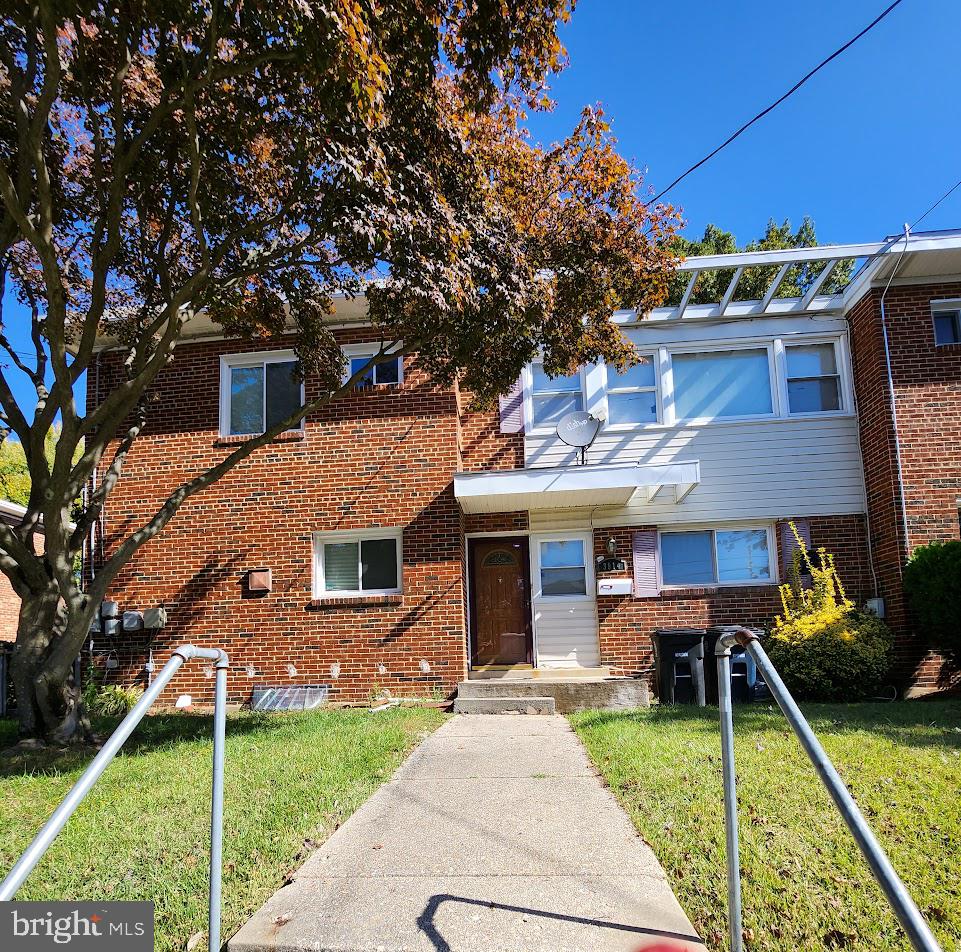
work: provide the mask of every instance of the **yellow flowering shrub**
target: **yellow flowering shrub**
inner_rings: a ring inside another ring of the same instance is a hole
[[[791,527],[798,544],[788,582],[780,586],[782,610],[772,625],[767,646],[768,654],[788,687],[797,697],[813,700],[852,700],[872,695],[881,687],[890,665],[891,633],[877,616],[859,609],[847,596],[836,569],[834,557],[823,548],[816,549],[816,560],[812,558],[804,541],[792,522]]]

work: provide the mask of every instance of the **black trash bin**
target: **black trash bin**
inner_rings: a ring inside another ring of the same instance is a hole
[[[660,628],[655,630],[653,639],[655,651],[657,685],[659,702],[663,704],[696,704],[696,696],[688,654],[690,649],[703,643],[706,629],[686,628]]]
[[[735,703],[747,703],[767,694],[767,689],[751,657],[739,645],[731,648],[731,666],[732,698]],[[706,630],[705,642],[706,691],[708,704],[717,705],[719,700],[716,656],[715,651],[718,640],[725,634],[732,633],[745,626],[712,626]],[[747,628],[760,638],[766,633],[761,629],[749,627]]]

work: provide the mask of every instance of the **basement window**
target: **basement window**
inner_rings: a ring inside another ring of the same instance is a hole
[[[933,317],[935,336],[935,342],[938,346],[961,343],[961,309],[938,309],[933,311]]]
[[[305,403],[303,383],[295,377],[296,359],[292,351],[277,351],[266,353],[222,356],[221,388],[220,432],[225,435],[255,435],[261,433],[287,418]],[[302,430],[304,420],[300,419],[288,430]]]
[[[317,532],[314,537],[314,594],[315,598],[401,593],[402,537],[400,530],[375,529],[346,532]]]

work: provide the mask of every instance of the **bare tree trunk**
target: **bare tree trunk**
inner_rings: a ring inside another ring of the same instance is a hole
[[[17,704],[21,740],[52,741],[62,744],[92,739],[89,724],[72,671],[72,663],[52,662],[55,658],[76,657],[82,647],[86,632],[68,626],[66,612],[56,585],[52,584],[40,594],[28,594],[22,597],[16,645],[13,653],[11,669]]]

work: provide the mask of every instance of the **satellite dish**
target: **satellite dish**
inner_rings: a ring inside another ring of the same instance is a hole
[[[581,449],[581,462],[585,462],[585,451],[594,441],[598,434],[602,422],[585,411],[575,411],[567,414],[557,423],[556,432],[559,439],[566,444]]]

